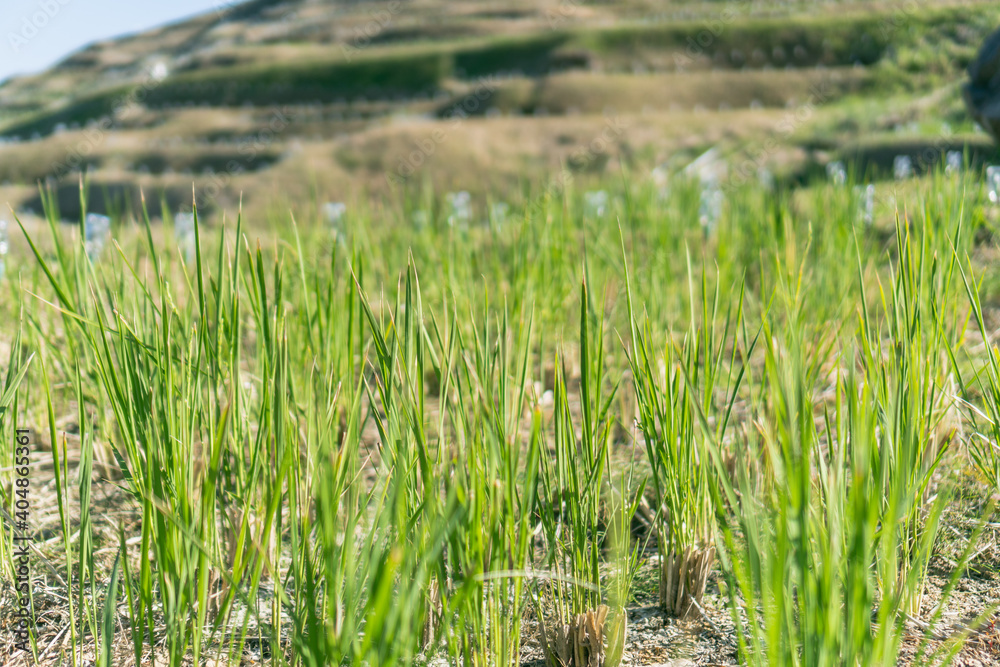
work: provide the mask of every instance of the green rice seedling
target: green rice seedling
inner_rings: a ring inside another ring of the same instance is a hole
[[[966,416],[965,421],[971,431],[968,435],[967,447],[972,463],[994,494],[1000,489],[1000,414],[1000,361],[993,334],[987,324],[987,308],[983,305],[980,286],[970,260],[966,257],[967,266],[958,265],[970,308],[970,316],[983,344],[983,355],[975,355],[967,349],[960,360],[956,344],[949,349],[950,359],[958,384],[958,394]]]
[[[79,547],[77,577],[80,586],[78,590],[77,607],[83,619],[87,621],[92,633],[97,634],[98,629],[97,610],[85,599],[83,582],[89,581],[89,601],[96,601],[96,574],[94,565],[93,524],[91,518],[91,492],[95,442],[93,428],[87,426],[86,404],[83,396],[81,373],[77,368],[75,387],[78,410],[78,419],[81,451],[79,472],[78,493],[80,508]],[[105,639],[110,644],[110,636],[105,637],[102,633],[102,651]],[[107,624],[101,624],[101,632],[107,632]],[[113,575],[113,580],[117,585],[117,571]],[[110,665],[110,656],[105,664]]]
[[[471,665],[511,665],[519,662],[525,583],[531,551],[532,518],[535,514],[538,459],[542,440],[540,414],[533,415],[527,433],[521,429],[526,402],[526,381],[531,344],[533,319],[529,314],[512,321],[506,309],[493,316],[485,298],[481,321],[475,312],[463,323],[453,307],[442,318],[432,317],[425,333],[438,408],[434,433],[437,441],[436,454],[446,486],[460,491],[469,522],[451,537],[444,561],[445,571],[437,590],[442,599],[442,622],[448,653],[453,661]]]
[[[605,643],[605,665],[619,664],[623,660],[628,642],[627,627],[627,607],[633,599],[633,586],[640,564],[640,555],[646,544],[633,538],[631,524],[639,509],[645,490],[646,480],[636,481],[634,464],[621,474],[617,484],[610,480],[606,504],[609,524],[605,533],[606,548],[609,570],[603,585],[607,606],[611,612],[620,614],[620,622],[615,616],[611,617]],[[636,460],[633,452],[632,461]]]
[[[447,322],[433,321],[437,351],[435,369],[441,379],[440,397],[448,418],[442,417],[442,434],[452,434],[449,452],[452,462],[449,483],[464,493],[469,522],[463,531],[456,533],[447,551],[453,614],[448,653],[465,665],[519,665],[523,615],[527,603],[525,582],[529,575],[540,460],[543,445],[540,412],[534,409],[527,432],[520,427],[526,404],[526,384],[533,319],[530,315],[519,318],[515,326],[504,311],[492,326],[488,309],[482,319],[482,328],[474,331],[467,345],[453,317]]]
[[[362,549],[355,549],[359,535],[376,536],[375,531],[365,530],[365,511],[374,497],[358,488],[360,460],[360,419],[362,396],[361,385],[354,391],[348,405],[344,406],[339,397],[341,385],[331,376],[315,378],[314,400],[309,407],[310,433],[317,444],[314,456],[319,463],[312,474],[316,479],[309,483],[316,509],[315,519],[306,512],[298,521],[299,549],[292,551],[292,569],[300,583],[296,591],[296,613],[293,620],[293,647],[305,665],[315,666],[326,664],[338,656],[348,656],[357,637],[366,583]],[[367,539],[360,544],[369,549]]]
[[[65,566],[67,578],[65,582],[71,642],[70,650],[73,663],[75,664],[77,647],[76,642],[78,630],[77,625],[78,618],[71,584],[73,572],[73,553],[70,542],[69,510],[67,506],[67,489],[68,467],[65,447],[60,451],[56,428],[51,389],[45,362],[45,349],[43,346],[41,356],[42,382],[46,405],[46,415],[48,424],[54,474],[54,480],[60,523],[63,534],[63,544],[65,551]]]
[[[860,256],[868,260],[872,253],[876,234],[866,223],[861,212],[860,196],[854,192],[853,178],[849,175],[846,183],[840,186],[822,188],[814,193],[811,209],[815,211],[804,233],[807,245],[806,254],[810,260],[804,271],[806,283],[810,288],[809,300],[814,321],[827,322],[842,322],[853,317],[858,293],[857,274],[844,268],[854,265]]]
[[[323,521],[319,543],[322,547],[324,579],[328,593],[338,593],[328,604],[339,603],[320,626],[315,617],[299,636],[298,647],[303,663],[312,665],[369,663],[395,665],[411,664],[426,643],[425,632],[428,616],[428,593],[452,534],[465,520],[459,508],[457,493],[451,493],[442,506],[440,520],[426,523],[428,549],[408,543],[408,536],[399,533],[392,524],[400,505],[405,506],[405,487],[393,487],[384,502],[376,505],[374,515],[357,544],[340,531],[352,525],[341,523],[327,513],[332,507],[323,502],[317,518]],[[313,606],[321,597],[305,600]],[[327,535],[332,527],[338,535]]]
[[[4,460],[10,463],[10,483],[0,484],[0,575],[7,581],[16,581],[13,597],[16,605],[18,598],[28,597],[30,608],[34,609],[35,583],[30,579],[25,582],[22,557],[14,555],[24,546],[31,546],[31,542],[23,542],[23,538],[33,539],[36,519],[29,515],[34,500],[30,483],[24,488],[19,480],[27,479],[28,468],[24,465],[28,460],[30,440],[25,433],[18,431],[21,416],[21,385],[31,366],[35,355],[27,355],[22,342],[22,322],[19,318],[7,361],[7,368],[0,391],[0,437],[4,438],[0,450]],[[34,627],[17,628],[16,621],[10,623],[11,629],[27,629],[28,637],[20,636],[17,641],[28,646],[34,659],[38,656],[38,641]]]
[[[819,339],[806,338],[800,320],[809,309],[803,300],[810,289],[794,277],[778,286],[787,315],[764,325],[765,374],[752,390],[751,418],[762,427],[748,432],[761,441],[747,443],[747,457],[762,452],[773,480],[762,491],[743,470],[734,482],[724,473],[719,439],[710,437],[713,460],[720,473],[713,478],[713,504],[720,531],[717,541],[742,659],[749,664],[860,665],[898,664],[907,621],[919,610],[926,569],[948,493],[942,488],[933,500],[926,499],[925,471],[937,465],[941,456],[919,450],[918,434],[930,424],[921,414],[906,413],[915,424],[893,424],[894,414],[904,409],[894,396],[900,386],[911,386],[928,406],[936,405],[932,395],[918,393],[926,384],[920,376],[892,361],[894,356],[933,370],[941,339],[938,329],[926,333],[936,344],[905,353],[900,343],[881,354],[871,354],[865,323],[873,321],[863,305],[857,340],[848,340],[836,355],[838,330],[832,329]],[[953,585],[962,567],[961,562],[931,616],[926,636],[918,642],[917,659],[945,665],[961,648],[961,632],[930,650],[927,641],[934,633]],[[837,367],[834,397],[821,399],[815,392],[831,365]],[[711,428],[703,410],[698,417],[707,434]],[[907,240],[901,236],[901,254],[911,252]],[[960,560],[965,563],[972,553],[971,543]],[[905,319],[919,332],[920,319]],[[877,382],[869,369],[878,364]]]
[[[916,499],[917,489],[900,485],[898,493],[883,497],[880,477],[879,408],[874,389],[862,381],[849,362],[847,376],[839,376],[833,405],[819,413],[814,392],[816,360],[808,357],[795,326],[776,334],[765,328],[766,372],[754,409],[765,428],[760,445],[774,478],[766,494],[759,496],[745,471],[734,483],[719,473],[713,497],[720,529],[720,559],[727,584],[733,622],[737,630],[741,659],[750,665],[898,665],[907,611],[923,589],[922,573],[915,568],[901,568],[902,559],[927,562],[945,501],[943,493],[933,505],[914,546],[901,550],[898,530],[885,529],[904,521]],[[958,650],[960,639],[945,643],[926,657],[946,663]],[[879,583],[878,573],[893,570],[905,573]],[[722,467],[716,440],[714,458],[718,467]]]
[[[607,224],[588,228],[588,258],[595,281],[603,273],[618,284],[623,279],[622,244],[626,247],[632,265],[629,277],[632,293],[652,322],[663,323],[674,320],[688,311],[687,273],[684,264],[676,260],[690,249],[697,255],[706,252],[716,253],[719,266],[724,270],[731,266],[735,268],[737,260],[731,250],[740,248],[744,238],[730,244],[729,216],[723,216],[718,233],[706,239],[698,215],[702,186],[697,179],[678,177],[670,182],[669,194],[664,198],[648,187],[630,197],[629,218],[623,221],[624,238],[617,237],[617,228]],[[629,324],[622,318],[616,325],[623,328]]]
[[[932,233],[926,226],[918,239],[911,237],[909,229],[897,220],[896,237],[898,264],[890,270],[891,285],[882,292],[880,308],[875,312],[863,307],[859,329],[860,360],[878,410],[877,464],[873,467],[885,511],[897,510],[903,513],[898,522],[887,524],[898,526],[898,545],[902,552],[896,569],[896,561],[885,561],[889,569],[880,571],[881,585],[889,586],[887,579],[909,580],[911,569],[922,587],[926,574],[927,556],[921,552],[926,511],[932,478],[954,437],[954,391],[948,392],[951,368],[947,354],[957,321],[951,308],[955,264],[953,252],[943,256],[931,253]],[[907,613],[918,615],[922,598],[919,593],[911,598]],[[957,226],[952,244],[958,244],[961,234],[961,225]]]
[[[318,300],[313,316],[319,335],[303,342],[304,351],[313,353],[318,362],[312,365],[296,392],[305,406],[306,457],[309,462],[296,481],[301,493],[294,495],[296,511],[290,513],[291,574],[294,580],[292,626],[292,649],[304,665],[317,666],[351,658],[360,646],[359,627],[365,615],[365,605],[371,583],[369,565],[387,560],[386,543],[379,539],[387,527],[379,523],[377,509],[384,506],[376,488],[367,489],[361,482],[361,441],[364,383],[355,371],[354,351],[359,347],[358,337],[361,313],[357,287],[352,280],[338,286],[332,278],[317,271],[310,283],[300,245],[297,241],[300,287],[307,294],[311,287]],[[330,262],[334,267],[337,256],[336,251]]]
[[[543,564],[549,575],[537,605],[541,641],[549,665],[618,664],[622,657],[627,631],[627,614],[624,606],[637,562],[626,529],[638,501],[630,502],[625,488],[613,515],[606,512],[606,504],[613,489],[610,482],[610,448],[615,423],[610,411],[618,385],[605,392],[604,317],[597,314],[585,279],[581,285],[579,419],[575,419],[570,399],[565,357],[557,366],[554,395],[554,456],[542,459],[540,516],[546,548]],[[608,596],[602,583],[603,556],[601,547],[614,543],[614,596]],[[609,535],[608,522],[619,529]]]
[[[725,432],[743,374],[734,375],[736,347],[732,348],[730,359],[726,359],[730,333],[743,325],[743,291],[735,311],[720,313],[720,288],[710,297],[706,273],[702,272],[700,312],[695,312],[694,277],[689,275],[691,294],[690,324],[682,342],[666,341],[662,359],[654,351],[655,341],[648,320],[640,324],[635,312],[630,289],[628,295],[632,348],[629,359],[635,382],[640,427],[650,465],[654,505],[651,514],[660,557],[659,603],[671,615],[685,617],[700,605],[715,556],[710,489],[711,466],[697,419],[698,411],[711,417],[715,436],[720,439]],[[725,391],[723,402],[717,407],[717,392]]]
[[[116,611],[118,595],[120,563],[123,550],[119,550],[113,563],[109,582],[106,591],[100,629],[100,651],[97,662],[98,667],[112,667],[113,641],[116,628]]]
[[[143,654],[143,634],[144,625],[140,620],[136,594],[132,584],[133,578],[128,556],[127,542],[123,526],[118,524],[118,544],[121,557],[121,563],[123,578],[123,587],[125,591],[125,598],[129,623],[130,628],[138,628],[138,632],[131,632],[133,657],[139,665]]]
[[[767,267],[768,256],[779,250],[792,236],[791,196],[785,191],[770,192],[755,186],[727,187],[725,191],[728,200],[729,214],[724,217],[714,241],[709,247],[713,254],[719,281],[727,285],[734,284],[745,279],[753,286]],[[675,257],[688,250],[682,247],[677,249]],[[698,246],[691,243],[690,247],[697,256]],[[754,219],[756,224],[744,224],[747,219]],[[684,292],[683,281],[677,291]]]
[[[193,314],[181,314],[166,300],[167,286],[160,282],[160,305],[141,297],[132,303],[116,303],[115,296],[95,310],[97,323],[89,337],[123,442],[116,448],[134,497],[144,506],[142,553],[152,552],[155,571],[143,557],[139,577],[150,643],[154,643],[153,581],[161,593],[169,664],[179,664],[190,648],[198,657],[206,618],[210,560],[219,560],[212,547],[217,544],[216,493],[230,410],[216,401],[233,401],[204,381],[204,356],[218,352],[208,328],[205,286],[199,274],[196,319],[184,321]],[[114,313],[114,321],[105,319],[105,312]],[[200,268],[203,259],[199,249],[197,261]]]
[[[292,551],[289,573],[293,592],[287,601],[292,615],[294,656],[308,666],[334,663],[411,664],[420,653],[432,654],[443,634],[441,619],[449,614],[438,594],[447,548],[466,519],[460,488],[444,489],[439,479],[436,459],[426,438],[422,388],[425,338],[415,271],[410,267],[396,305],[388,315],[377,313],[358,282],[347,285],[347,297],[332,298],[332,285],[324,286],[331,304],[350,309],[351,316],[325,320],[332,336],[353,348],[354,322],[368,322],[375,362],[360,375],[351,397],[341,398],[345,379],[354,375],[351,356],[332,350],[344,375],[315,368],[294,394],[308,406],[306,420],[309,445],[308,459],[321,463],[302,471],[297,483],[308,491],[301,501],[296,499],[289,529]],[[361,483],[361,435],[366,413],[373,420],[380,442],[371,459],[378,475],[373,487]],[[303,289],[309,285],[303,265],[299,265]]]
[[[305,665],[350,664],[411,664],[419,652],[429,644],[426,636],[427,620],[435,611],[427,602],[451,536],[466,520],[456,491],[441,501],[437,516],[421,515],[412,518],[420,523],[424,542],[413,543],[413,533],[400,529],[395,520],[406,512],[409,491],[405,475],[387,476],[386,486],[377,486],[367,493],[358,489],[358,430],[362,391],[359,385],[346,427],[340,428],[331,413],[322,436],[319,454],[327,464],[318,467],[315,485],[316,515],[314,521],[304,514],[302,536],[309,538],[302,541],[302,553],[293,557],[292,572],[299,572],[293,640],[296,659]],[[339,433],[342,439],[338,445],[335,437]]]
[[[16,462],[24,452],[17,452],[20,438],[15,438],[18,420],[21,415],[20,387],[32,364],[33,355],[27,355],[22,343],[21,326],[20,320],[11,344],[7,362],[7,368],[0,391],[0,435],[3,439],[0,449],[3,460]],[[0,575],[11,579],[16,571],[12,556],[13,539],[7,540],[5,530],[0,543]],[[6,487],[2,487],[2,503],[9,516],[16,519],[16,494],[6,494]],[[11,538],[14,534],[15,526],[9,524],[5,516],[0,522],[12,531]]]
[[[432,328],[425,326],[416,274],[411,264],[399,293],[400,299],[387,321],[378,315],[362,293],[360,302],[371,331],[377,372],[373,375],[376,391],[368,391],[370,405],[379,407],[373,417],[381,442],[393,443],[380,451],[391,488],[404,489],[390,514],[393,533],[403,538],[408,553],[438,552],[422,565],[427,568],[419,616],[422,621],[421,644],[426,655],[433,655],[441,641],[452,659],[468,664],[515,664],[519,659],[525,575],[529,561],[537,473],[541,439],[540,419],[536,416],[525,441],[519,427],[524,411],[531,319],[525,317],[516,331],[504,313],[494,325],[487,309],[482,330],[473,328],[469,339],[459,330],[457,317],[431,318]],[[429,361],[438,386],[438,412],[436,426],[426,410],[425,364]],[[438,528],[455,510],[461,512],[460,526],[442,537]],[[444,515],[446,497],[453,498],[459,508]]]
[[[424,373],[426,337],[416,273],[410,265],[392,317],[385,326],[376,316],[367,298],[362,294],[360,301],[372,333],[378,372],[373,376],[378,394],[368,387],[369,404],[380,409],[372,411],[382,445],[381,457],[389,473],[388,483],[399,490],[398,503],[394,508],[394,528],[410,549],[420,552],[431,548],[427,541],[431,530],[443,519],[439,515],[444,487],[438,458],[432,450],[427,431],[428,421],[425,411]],[[436,637],[434,626],[442,614],[440,592],[447,584],[445,572],[439,566],[434,583],[429,581],[423,604],[427,605],[425,639],[429,646]]]
[[[206,617],[210,564],[218,561],[216,548],[216,487],[228,412],[219,402],[218,384],[207,388],[201,360],[219,353],[219,339],[208,325],[206,287],[199,275],[196,325],[188,327],[192,311],[178,308],[169,298],[170,286],[161,272],[151,288],[133,291],[108,283],[110,273],[88,270],[94,305],[68,298],[60,285],[65,276],[79,275],[79,250],[52,271],[28,237],[60,301],[64,317],[79,334],[109,400],[121,439],[114,453],[125,475],[125,483],[143,510],[142,546],[133,632],[146,635],[151,645],[156,644],[154,584],[162,597],[169,662],[177,665],[191,649],[198,656]],[[74,371],[83,453],[79,494],[83,507],[79,567],[78,610],[96,636],[98,625],[95,608],[84,603],[83,581],[91,581],[90,600],[95,600],[93,563],[89,523],[89,494],[93,441],[86,427],[80,365]],[[229,281],[221,280],[212,294],[221,312]],[[211,379],[222,378],[217,361],[207,365]],[[56,469],[59,465],[55,426],[51,430]],[[122,253],[123,273],[135,274]],[[203,264],[199,247],[198,268]],[[67,559],[73,556],[67,543]]]

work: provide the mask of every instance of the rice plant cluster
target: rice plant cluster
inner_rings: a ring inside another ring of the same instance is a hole
[[[702,184],[610,181],[596,194],[552,187],[500,208],[469,195],[400,197],[374,205],[313,205],[269,218],[249,209],[209,221],[163,211],[172,225],[88,215],[68,226],[49,205],[47,228],[13,224],[2,299],[7,368],[3,379],[0,458],[12,460],[15,427],[32,428],[38,483],[52,501],[33,575],[37,612],[59,607],[58,635],[40,624],[25,664],[240,664],[249,652],[274,665],[521,664],[526,644],[540,645],[550,666],[617,665],[630,658],[629,614],[640,570],[653,567],[662,614],[690,620],[704,615],[706,589],[716,590],[731,616],[738,660],[751,665],[896,665],[903,658],[939,664],[952,660],[992,612],[991,600],[958,632],[943,628],[950,595],[993,518],[990,505],[931,603],[928,576],[947,510],[964,478],[1000,493],[1000,359],[992,341],[995,214],[982,175],[941,168],[925,179],[864,187],[866,207],[841,168],[837,184],[777,192],[756,184],[712,190],[712,224],[706,227]],[[0,546],[0,576],[14,580],[14,530],[6,522]],[[2,467],[3,509],[13,514],[12,468]]]

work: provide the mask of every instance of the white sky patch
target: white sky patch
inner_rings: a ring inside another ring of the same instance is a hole
[[[13,75],[32,73],[43,70],[90,43],[155,27],[162,24],[214,9],[219,0],[146,0],[142,2],[126,3],[116,0],[3,0],[0,15],[0,82]]]

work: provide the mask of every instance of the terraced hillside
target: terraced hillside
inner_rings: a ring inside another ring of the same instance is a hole
[[[993,150],[967,119],[957,90],[966,66],[984,36],[1000,22],[1000,8],[989,2],[884,3],[652,2],[509,2],[414,0],[377,2],[261,1],[229,4],[192,20],[84,48],[43,74],[8,81],[0,87],[0,199],[26,211],[41,210],[37,182],[49,183],[65,218],[79,213],[78,173],[85,170],[96,193],[89,206],[106,212],[136,205],[140,188],[161,196],[172,210],[189,204],[192,180],[203,193],[205,208],[234,206],[242,191],[272,203],[356,198],[394,188],[415,191],[422,187],[517,190],[524,181],[566,167],[582,180],[623,169],[643,174],[664,161],[674,165],[716,144],[744,178],[766,169],[786,180],[808,180],[837,154],[856,160],[859,170],[886,174],[894,154],[904,150],[929,165],[950,148],[971,146],[974,161]]]

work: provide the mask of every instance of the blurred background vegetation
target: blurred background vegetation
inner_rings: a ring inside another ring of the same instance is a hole
[[[713,146],[743,180],[766,170],[781,184],[804,185],[826,177],[825,164],[842,159],[860,176],[891,179],[894,156],[907,153],[923,169],[942,162],[948,150],[967,150],[973,163],[983,164],[993,146],[968,118],[959,94],[964,72],[986,35],[1000,22],[1000,9],[993,2],[938,0],[932,2],[588,1],[393,0],[385,2],[256,1],[226,4],[195,18],[84,48],[42,73],[10,79],[0,86],[0,198],[26,214],[41,214],[38,181],[52,187],[63,219],[79,218],[78,174],[85,171],[95,192],[89,209],[104,214],[137,207],[139,187],[152,199],[165,198],[171,210],[190,209],[192,181],[203,193],[202,214],[249,203],[299,211],[327,200],[352,201],[431,189],[505,193],[516,202],[530,183],[567,168],[580,183],[620,177],[645,178],[659,165],[673,171]]]

